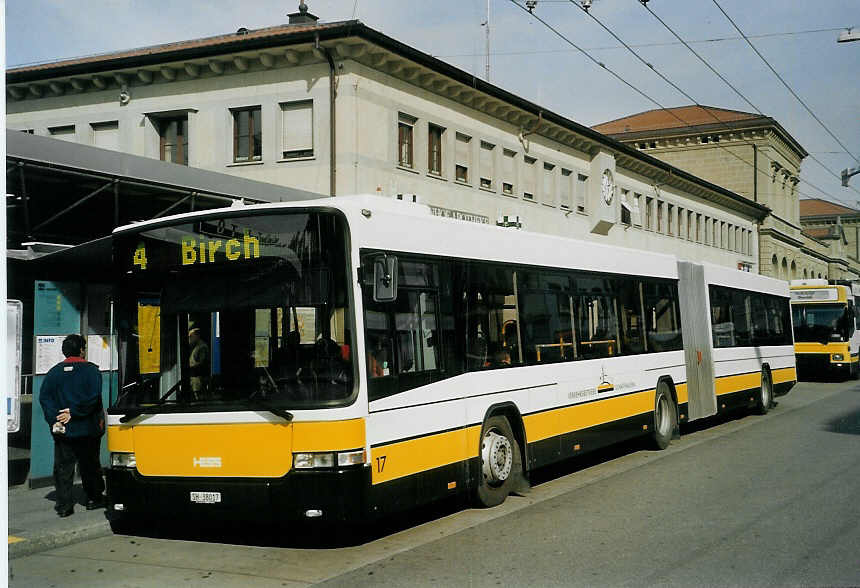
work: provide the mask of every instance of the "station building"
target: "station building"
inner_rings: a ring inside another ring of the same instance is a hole
[[[833,279],[857,279],[860,274],[860,255],[856,249],[845,249],[845,235],[838,229],[823,228],[828,224],[834,224],[839,211],[826,207],[821,200],[801,200],[798,188],[801,163],[808,153],[775,119],[761,114],[697,105],[642,112],[597,125],[593,128],[643,152],[686,170],[769,208],[770,212],[759,227],[759,267],[762,274],[787,280],[810,277],[825,277]],[[809,224],[803,218],[808,214],[815,216],[819,211],[824,215]]]
[[[680,168],[632,145],[617,140],[497,87],[356,21],[324,23],[302,9],[284,25],[83,58],[9,69],[7,73],[7,124],[10,129],[331,196],[368,193],[421,201],[437,214],[482,223],[514,225],[527,230],[600,241],[758,272],[760,263],[759,228],[775,226],[768,204]]]

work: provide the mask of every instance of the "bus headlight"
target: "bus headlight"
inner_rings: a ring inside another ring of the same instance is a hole
[[[115,452],[110,454],[110,459],[111,467],[122,468],[136,468],[136,458],[134,453],[121,453]]]
[[[346,452],[338,452],[337,455],[338,466],[340,467],[364,464],[366,460],[365,457],[365,449]]]
[[[842,361],[844,357],[843,354],[839,353],[836,353],[832,354],[832,360],[835,361]]]
[[[340,452],[304,452],[294,453],[294,468],[299,469],[332,468],[336,465],[339,467],[344,467],[364,464],[366,460],[365,449]]]
[[[294,468],[299,469],[328,468],[334,467],[335,461],[335,454],[330,452],[322,453],[294,453]]]

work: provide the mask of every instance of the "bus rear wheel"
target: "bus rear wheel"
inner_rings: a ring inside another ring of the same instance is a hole
[[[508,495],[513,490],[514,481],[522,476],[522,460],[519,446],[507,418],[500,416],[493,416],[486,420],[482,428],[480,454],[481,470],[477,487],[474,493],[475,502],[480,506],[491,507],[503,503]]]
[[[761,383],[759,397],[757,400],[755,409],[757,414],[764,415],[769,411],[773,395],[773,389],[771,376],[770,372],[767,368],[763,368],[761,378]]]
[[[675,427],[675,422],[676,412],[669,387],[665,380],[658,383],[655,396],[654,427],[652,435],[652,442],[656,449],[661,450],[667,448],[670,443]]]

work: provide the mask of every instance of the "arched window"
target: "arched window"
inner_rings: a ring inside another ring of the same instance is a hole
[[[797,267],[795,261],[791,261],[791,279],[797,279],[798,275]]]

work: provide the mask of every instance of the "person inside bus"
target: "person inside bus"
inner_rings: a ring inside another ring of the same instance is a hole
[[[210,355],[208,345],[203,341],[200,328],[195,327],[190,330],[188,335],[190,351],[189,355],[190,381],[192,393],[195,399],[200,399],[204,394],[209,373],[209,359]]]
[[[390,370],[387,351],[384,345],[383,337],[377,336],[373,338],[368,355],[369,373],[371,378],[381,377],[390,375]]]

